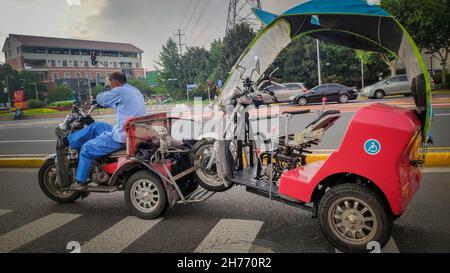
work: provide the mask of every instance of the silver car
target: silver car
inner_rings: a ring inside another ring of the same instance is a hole
[[[308,90],[303,83],[282,83],[284,84],[276,85],[272,85],[268,87],[269,90],[274,92],[278,102],[290,102],[290,98],[304,93],[308,91]],[[265,104],[273,103],[273,99],[270,95],[264,94],[263,96],[263,100]]]
[[[406,75],[398,75],[393,77],[380,81],[374,84],[361,89],[361,95],[371,98],[381,99],[385,96],[392,95],[411,95],[411,91],[409,82]]]

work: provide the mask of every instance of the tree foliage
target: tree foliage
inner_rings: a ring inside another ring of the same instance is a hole
[[[446,84],[446,72],[447,63],[450,52],[450,0],[382,0],[382,6],[398,19],[401,24],[404,25],[415,41],[420,49],[432,55],[440,61],[444,69],[444,73],[442,73],[442,84]]]

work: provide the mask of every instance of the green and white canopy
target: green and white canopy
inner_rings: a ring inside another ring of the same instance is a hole
[[[282,50],[292,42],[306,35],[324,41],[360,50],[384,52],[389,52],[401,59],[405,66],[417,109],[417,113],[422,123],[424,141],[428,138],[430,128],[432,112],[430,78],[420,52],[415,43],[404,27],[393,17],[380,7],[363,0],[311,0],[295,7],[280,15],[276,15],[260,10],[253,10],[265,27],[258,34],[241,56],[232,70],[223,88],[220,99],[221,104],[227,104],[235,89],[241,85],[241,80],[240,76],[244,69],[247,77],[255,64],[255,57],[259,57],[261,73],[267,70]],[[262,75],[252,74],[252,80],[256,81]]]

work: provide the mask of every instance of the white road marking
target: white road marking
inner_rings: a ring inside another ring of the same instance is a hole
[[[400,253],[398,248],[393,238],[394,237],[391,237],[384,247],[381,249],[381,253]],[[343,252],[336,248],[335,249],[335,253],[343,253]]]
[[[119,253],[139,238],[162,220],[162,218],[154,220],[143,220],[133,216],[131,216],[122,220],[83,245],[81,247],[81,253]]]
[[[2,216],[8,213],[12,212],[12,210],[10,210],[0,209],[0,216]]]
[[[263,224],[263,222],[259,221],[232,219],[221,219],[197,248],[194,252],[201,253],[248,253],[251,249],[253,242],[255,239]]]
[[[450,116],[450,113],[442,113],[440,114],[432,114],[435,116]]]
[[[16,229],[1,236],[0,237],[0,253],[10,252],[56,229],[72,221],[82,215],[76,214],[53,213],[46,216]]]
[[[0,141],[0,144],[7,143],[39,143],[52,142],[56,142],[56,140],[2,140],[4,141]]]

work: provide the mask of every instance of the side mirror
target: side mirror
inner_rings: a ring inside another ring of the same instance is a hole
[[[258,74],[259,75],[261,74],[260,63],[259,58],[257,55],[255,58],[255,70]]]

